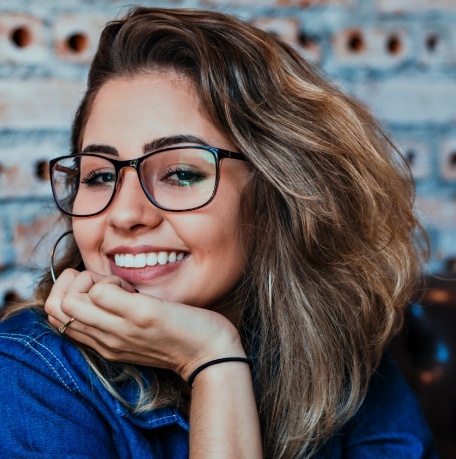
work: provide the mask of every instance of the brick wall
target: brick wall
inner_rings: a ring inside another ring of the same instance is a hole
[[[301,49],[304,54],[316,61],[349,92],[361,99],[379,118],[410,161],[417,183],[417,207],[432,240],[432,256],[426,270],[437,273],[456,264],[456,56],[456,0],[186,0],[154,1],[137,1],[143,5],[182,7],[201,7],[234,13],[278,34]],[[57,216],[53,210],[46,165],[50,158],[67,152],[69,128],[74,110],[83,90],[87,73],[87,62],[93,52],[103,23],[121,13],[131,1],[119,0],[2,0],[0,4],[0,303],[31,295],[33,284],[43,267],[48,265],[50,249],[59,232]]]

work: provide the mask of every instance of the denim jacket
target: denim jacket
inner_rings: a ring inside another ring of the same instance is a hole
[[[0,323],[0,458],[49,459],[55,458],[76,459],[132,458],[175,459],[188,458],[188,420],[176,409],[171,407],[133,415],[107,391],[89,367],[82,355],[70,340],[52,330],[38,313],[30,310],[22,312]],[[385,360],[372,382],[368,395],[358,414],[320,450],[318,458],[374,459],[379,458],[435,459],[436,455],[430,434],[413,395],[393,365]]]

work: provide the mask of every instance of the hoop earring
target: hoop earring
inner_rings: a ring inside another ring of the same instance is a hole
[[[56,281],[56,277],[54,267],[54,258],[57,246],[61,241],[63,239],[68,235],[74,233],[72,232],[74,231],[70,230],[61,235],[57,240],[54,245],[51,251],[50,260],[50,270],[52,279],[55,284]]]

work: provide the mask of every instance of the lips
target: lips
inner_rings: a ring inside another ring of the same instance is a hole
[[[143,268],[147,266],[165,265],[171,263],[182,260],[185,256],[184,252],[179,252],[173,251],[169,252],[163,251],[157,252],[147,252],[134,254],[130,253],[120,253],[114,254],[114,262],[117,267],[134,268]]]
[[[106,252],[110,266],[110,273],[122,278],[131,284],[137,286],[151,283],[160,282],[180,269],[191,254],[188,252],[172,248],[158,247],[154,247],[145,245],[139,246],[119,246]]]

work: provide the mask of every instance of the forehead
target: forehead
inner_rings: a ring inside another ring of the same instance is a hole
[[[233,146],[208,118],[201,108],[201,104],[193,84],[189,79],[173,72],[154,72],[127,78],[118,78],[110,80],[102,86],[95,98],[89,114],[83,135],[82,149],[85,145],[95,143],[114,144],[118,149],[122,149],[123,144],[136,148],[156,138],[180,135],[192,135],[203,138],[209,144],[223,148],[232,148]]]
[[[169,111],[177,106],[185,110],[200,111],[200,101],[192,83],[185,77],[172,72],[153,72],[134,76],[114,78],[109,80],[100,88],[95,97],[89,112],[89,120],[101,111],[105,117],[108,112],[114,115],[122,114],[129,110],[160,110],[164,112]]]

